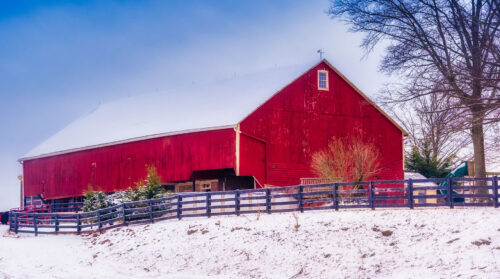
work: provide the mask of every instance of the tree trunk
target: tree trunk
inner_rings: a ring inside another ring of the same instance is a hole
[[[483,121],[484,117],[481,112],[472,112],[473,119],[472,121],[471,134],[474,152],[474,177],[486,177],[485,156],[484,140]],[[488,189],[476,189],[475,193],[482,194],[488,194]],[[477,181],[473,185],[480,186],[486,186],[484,181]]]

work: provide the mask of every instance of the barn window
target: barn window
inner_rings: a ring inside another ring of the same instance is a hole
[[[328,71],[322,70],[318,70],[318,89],[321,90],[328,90]]]

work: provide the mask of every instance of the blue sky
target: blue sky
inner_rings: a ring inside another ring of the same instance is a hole
[[[110,101],[147,92],[159,92],[187,82],[215,80],[236,74],[261,70],[277,66],[304,63],[318,58],[317,49],[324,49],[326,57],[349,78],[373,98],[387,78],[377,72],[379,50],[363,59],[363,52],[359,47],[361,35],[349,33],[343,24],[330,19],[325,13],[329,4],[328,0],[278,1],[28,1],[0,1],[0,210],[16,206],[19,202],[19,188],[17,176],[22,172],[17,159],[79,117]],[[174,96],[180,103],[184,96]]]

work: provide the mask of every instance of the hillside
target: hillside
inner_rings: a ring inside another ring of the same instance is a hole
[[[479,209],[376,210],[326,211],[319,212],[251,215],[237,217],[203,218],[169,221],[153,224],[118,228],[99,234],[78,236],[74,235],[45,236],[15,235],[7,233],[7,226],[0,226],[0,278],[222,278],[472,278],[497,278],[500,273],[500,210],[492,208]]]

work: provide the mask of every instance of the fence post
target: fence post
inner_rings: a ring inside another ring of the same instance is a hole
[[[333,202],[333,206],[336,211],[338,211],[339,207],[338,196],[338,183],[334,183],[332,196]]]
[[[149,200],[149,211],[150,219],[150,223],[153,223],[153,209],[152,202],[153,201]]]
[[[451,209],[454,208],[453,197],[452,190],[453,192],[453,186],[452,188],[453,181],[453,177],[449,177],[448,179],[447,177],[448,191],[447,189],[448,193],[447,191],[448,202]]]
[[[411,178],[408,181],[408,202],[410,209],[414,209],[414,205],[413,188],[413,182]]]
[[[80,234],[81,230],[81,217],[79,213],[77,213],[77,234]]]
[[[18,213],[16,212],[17,213],[13,213],[15,217],[15,231],[16,235],[18,233],[19,223],[18,219],[19,217]]]
[[[211,192],[207,192],[206,195],[206,213],[209,219],[211,216]]]
[[[12,232],[14,229],[13,215],[11,211],[10,210],[7,216],[8,216],[9,231]]]
[[[268,214],[271,214],[271,200],[270,189],[268,188],[266,188],[266,210]]]
[[[59,229],[59,221],[57,213],[55,216],[55,230],[56,234],[58,233]]]
[[[127,226],[128,226],[127,218],[126,213],[127,203],[123,203],[122,206],[123,222],[124,225]]]
[[[38,224],[37,215],[35,214],[34,213],[33,218],[34,226],[35,236],[37,236],[38,232]]]
[[[20,214],[16,213],[15,218],[15,231],[17,235],[19,228],[19,215]]]
[[[238,217],[240,214],[240,192],[241,191],[237,190],[235,192],[235,212]]]
[[[304,213],[303,204],[303,187],[304,186],[300,185],[298,187],[298,205],[300,212]]]
[[[493,176],[492,181],[493,191],[494,207],[497,208],[498,208],[499,203],[498,200],[499,196],[498,191],[498,178],[497,176]]]
[[[52,202],[50,205],[50,212],[54,212],[54,205]]]
[[[373,210],[375,209],[374,198],[373,181],[370,181],[369,184],[369,204],[371,209]]]
[[[180,195],[178,195],[177,202],[177,217],[179,220],[183,217],[181,216],[182,214],[182,196]]]
[[[98,223],[98,227],[99,233],[102,233],[102,229],[101,216],[100,211],[101,213],[101,209],[98,209],[97,211]]]
[[[8,216],[9,228],[10,231],[13,232],[15,227],[13,213],[14,212],[10,211]]]

